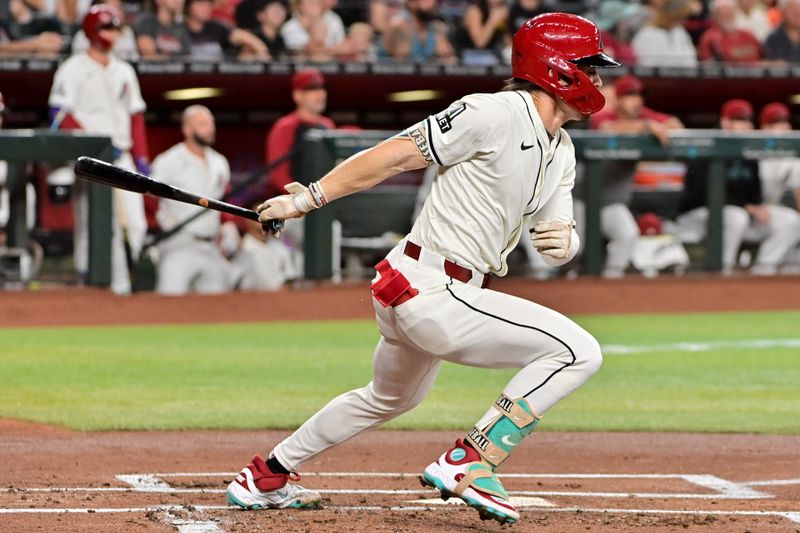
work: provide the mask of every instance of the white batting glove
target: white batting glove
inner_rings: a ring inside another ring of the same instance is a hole
[[[301,217],[312,210],[318,207],[313,202],[307,187],[297,182],[292,182],[285,186],[286,189],[290,194],[278,196],[269,199],[257,207],[257,211],[259,214],[259,222],[266,228],[271,220],[283,220],[297,218]]]
[[[533,244],[537,251],[543,255],[549,256],[555,259],[566,259],[569,254],[573,226],[574,222],[564,222],[559,220],[537,221],[530,233],[530,237]]]

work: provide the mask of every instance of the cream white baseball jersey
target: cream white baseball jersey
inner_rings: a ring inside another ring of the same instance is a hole
[[[105,66],[94,60],[85,53],[80,53],[72,56],[59,66],[56,72],[49,99],[49,105],[70,113],[81,125],[85,131],[98,134],[108,135],[116,148],[125,152],[132,147],[131,128],[131,115],[144,111],[146,107],[135,72],[130,64],[109,55],[110,62]]]
[[[190,152],[184,143],[178,143],[154,159],[152,166],[152,174],[153,178],[173,186],[213,199],[221,199],[230,180],[230,169],[228,161],[223,155],[209,147],[205,148],[205,160]],[[160,227],[164,230],[170,230],[183,221],[203,210],[207,213],[188,224],[182,231],[201,238],[215,238],[219,232],[220,224],[220,216],[218,212],[207,210],[201,207],[165,199],[160,199],[157,217]]]
[[[570,319],[536,303],[483,287],[483,274],[490,272],[502,275],[507,271],[506,258],[532,221],[557,219],[572,221],[572,189],[575,172],[574,150],[568,134],[560,129],[551,140],[529,95],[525,92],[468,95],[441,113],[429,117],[406,131],[428,163],[440,166],[430,194],[411,232],[386,256],[386,262],[406,279],[415,294],[401,303],[385,306],[373,298],[381,338],[373,356],[373,379],[367,386],[339,395],[272,450],[280,463],[291,470],[328,448],[403,413],[420,403],[432,386],[443,361],[485,368],[520,368],[502,392],[507,399],[524,399],[537,417],[577,388],[599,369],[602,358],[597,340]],[[492,406],[472,430],[483,434],[502,412],[501,407]],[[464,278],[447,269],[449,260],[472,272]],[[570,258],[577,252],[577,236],[573,230]],[[519,442],[502,442],[509,450]],[[373,287],[384,279],[380,272]]]
[[[161,243],[158,267],[157,291],[163,294],[179,295],[190,292],[219,293],[229,289],[229,265],[215,242],[220,230],[220,213],[192,205],[160,198],[157,217],[160,227],[167,231],[198,213],[203,213],[172,236]],[[213,199],[221,199],[230,180],[230,170],[227,158],[207,146],[204,150],[204,159],[190,152],[185,143],[179,143],[160,155],[153,161],[152,172],[154,178],[170,185]]]
[[[410,239],[423,247],[483,273],[492,273],[502,276],[507,272],[506,258],[524,234],[527,239],[528,227],[534,221],[555,219],[566,222],[573,221],[572,189],[575,177],[574,147],[568,134],[561,128],[551,140],[529,95],[523,91],[468,95],[441,113],[431,116],[407,130],[428,164],[439,164],[439,171],[428,198],[410,234]],[[578,239],[573,231],[571,257],[578,250]]]

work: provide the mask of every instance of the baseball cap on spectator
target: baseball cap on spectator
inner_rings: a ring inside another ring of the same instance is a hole
[[[739,99],[733,99],[724,103],[721,109],[721,117],[731,120],[747,120],[751,121],[753,118],[753,109],[750,103],[745,100]]]
[[[292,79],[292,86],[293,90],[310,90],[324,88],[325,86],[325,80],[323,75],[318,69],[307,69],[295,73]]]
[[[773,102],[764,107],[760,113],[759,118],[760,125],[768,125],[780,122],[789,122],[791,114],[787,106],[779,102]]]
[[[614,84],[617,96],[624,96],[634,94],[640,94],[644,91],[644,86],[642,82],[638,77],[631,75],[626,75],[617,79]]]

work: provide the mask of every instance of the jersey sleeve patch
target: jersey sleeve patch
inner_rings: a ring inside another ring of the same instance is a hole
[[[453,120],[460,114],[464,112],[466,108],[466,104],[462,102],[457,102],[444,111],[436,115],[435,114],[435,119],[441,133],[443,134],[449,132],[453,127]]]

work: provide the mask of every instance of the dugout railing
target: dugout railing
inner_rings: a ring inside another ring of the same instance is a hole
[[[32,162],[60,162],[73,160],[82,155],[92,156],[107,161],[112,161],[114,151],[110,138],[76,132],[25,129],[27,130],[0,130],[0,161],[8,162],[7,186],[9,193],[8,248],[13,249],[27,249],[29,236],[26,224],[27,183],[28,179],[27,165]],[[91,183],[88,188],[89,200],[89,267],[87,284],[99,286],[109,286],[111,278],[111,191],[108,187]]]
[[[591,163],[613,160],[645,161],[710,159],[707,204],[710,212],[708,232],[705,241],[704,268],[709,271],[720,271],[722,264],[722,214],[725,203],[724,161],[737,158],[758,159],[773,157],[800,157],[800,132],[771,133],[754,132],[734,133],[717,130],[682,130],[671,133],[669,145],[663,146],[650,135],[624,135],[584,130],[570,131],[578,159],[586,162],[586,176],[583,183],[586,206],[586,233],[583,256],[583,273],[600,274],[604,259],[604,242],[600,230],[600,214],[603,179],[603,165]],[[354,235],[364,238],[371,236],[378,237],[389,229],[402,234],[411,227],[414,189],[395,190],[379,188],[361,192],[335,202],[324,209],[313,212],[306,217],[305,250],[305,276],[309,279],[328,279],[336,275],[340,254],[341,236],[345,239]],[[374,131],[334,131],[312,130],[305,137],[303,143],[303,175],[306,183],[320,178],[338,162],[391,136],[394,132]]]

